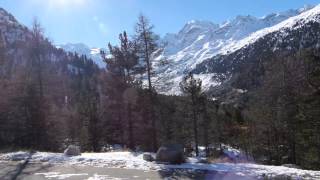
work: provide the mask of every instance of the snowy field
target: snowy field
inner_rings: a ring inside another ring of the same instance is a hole
[[[106,167],[114,168],[137,169],[137,170],[154,171],[166,169],[180,169],[203,170],[218,171],[237,174],[243,176],[249,176],[262,177],[266,176],[271,177],[282,176],[289,176],[295,179],[320,179],[320,171],[314,171],[304,170],[279,166],[269,166],[250,163],[222,163],[206,164],[198,163],[195,158],[189,158],[186,163],[179,165],[172,165],[158,164],[154,162],[148,162],[143,160],[143,153],[120,152],[98,153],[84,153],[80,156],[68,157],[61,153],[36,152],[31,156],[30,161],[32,163],[46,163],[64,166],[72,165],[83,166]],[[0,161],[22,161],[28,158],[30,154],[27,152],[15,152],[13,153],[0,154]]]

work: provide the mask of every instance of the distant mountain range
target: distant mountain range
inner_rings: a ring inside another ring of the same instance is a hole
[[[277,13],[273,13],[264,17],[258,18],[251,16],[238,16],[234,19],[219,25],[206,21],[190,21],[176,34],[167,34],[163,39],[164,44],[166,44],[161,54],[157,56],[154,65],[157,76],[154,80],[157,84],[158,91],[169,94],[179,94],[179,83],[184,75],[189,72],[194,70],[198,64],[200,64],[204,61],[222,54],[229,54],[247,45],[268,34],[268,27],[270,31],[275,26],[278,30],[282,29],[277,24],[282,23],[283,27],[285,25],[284,21],[291,21],[290,19],[296,16],[307,13],[315,6],[305,6],[304,8]],[[222,83],[211,78],[214,74],[203,71],[204,72],[197,71],[199,75],[197,76],[205,82],[203,84],[207,90],[212,86],[220,85],[218,84]],[[169,63],[163,66],[160,62],[164,60]],[[300,19],[304,19],[303,15]],[[266,32],[262,30],[266,28]]]
[[[281,31],[293,19],[301,19],[301,22],[306,18],[304,14],[308,14],[310,11],[314,11],[318,8],[314,6],[305,6],[303,8],[270,14],[259,18],[249,15],[245,16],[239,16],[222,24],[218,24],[208,21],[193,20],[189,22],[177,33],[170,33],[166,35],[161,39],[162,49],[156,52],[153,63],[153,67],[155,72],[155,76],[153,80],[159,93],[168,94],[180,94],[179,83],[184,75],[191,71],[197,72],[197,77],[202,79],[204,87],[207,90],[221,84],[222,82],[214,78],[216,72],[200,71],[199,67],[208,62],[213,58],[222,55],[230,54],[252,43],[274,31]],[[97,49],[91,48],[83,44],[70,44],[60,45],[61,48],[68,51],[86,55],[94,60],[101,67],[105,67],[103,63]]]
[[[200,21],[194,20],[189,22],[177,33],[165,35],[161,40],[162,48],[154,54],[153,68],[155,72],[155,76],[152,79],[158,92],[165,94],[180,94],[179,83],[184,75],[190,72],[194,72],[196,77],[202,79],[204,88],[207,91],[222,86],[235,75],[232,73],[235,68],[234,58],[240,59],[245,64],[251,57],[255,53],[258,59],[262,49],[257,48],[257,43],[267,45],[265,50],[274,52],[278,51],[282,51],[290,49],[295,52],[302,48],[314,46],[320,44],[317,33],[313,33],[309,26],[309,22],[319,23],[320,6],[306,6],[300,9],[290,10],[283,12],[270,14],[259,18],[251,16],[238,16],[234,19],[218,25],[208,21]],[[0,9],[0,22],[1,36],[6,44],[14,46],[18,41],[24,41],[28,38],[29,34],[27,27],[19,23],[11,14],[7,13],[4,9]],[[102,68],[106,66],[100,55],[100,48],[91,48],[84,44],[79,43],[77,44],[70,43],[55,46],[69,52],[76,52],[81,55],[85,55],[90,58]],[[292,34],[299,30],[305,32],[302,34]]]
[[[77,53],[80,55],[86,55],[87,57],[92,59],[99,67],[103,68],[106,66],[101,57],[100,52],[101,48],[91,48],[88,46],[82,43],[68,43],[66,44],[58,45],[55,47],[60,48],[68,52]]]

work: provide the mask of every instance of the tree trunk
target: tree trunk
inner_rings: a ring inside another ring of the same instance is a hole
[[[150,58],[149,54],[150,54],[148,45],[148,41],[147,39],[145,26],[143,26],[143,32],[144,30],[143,36],[144,36],[145,54],[145,60],[147,64],[147,68],[148,84],[149,96],[151,104],[150,105],[150,114],[152,129],[152,135],[153,147],[153,151],[156,152],[157,150],[157,138],[156,125],[154,112],[153,103],[154,103],[153,100],[151,76],[151,65]]]
[[[129,102],[128,105],[128,122],[129,132],[128,134],[129,138],[128,136],[129,143],[129,147],[132,151],[133,150],[135,145],[134,144],[134,138],[133,129],[132,114],[131,104]]]
[[[208,136],[209,132],[208,134],[209,123],[208,119],[209,119],[208,113],[206,108],[205,106],[204,114],[205,114],[203,123],[202,127],[203,125],[204,137],[204,141],[205,149],[206,157],[210,156],[209,155],[209,138]]]
[[[197,119],[196,105],[194,95],[192,95],[192,99],[193,111],[193,124],[194,136],[195,146],[196,156],[200,155],[199,154],[198,145],[198,134]]]
[[[150,111],[151,115],[152,127],[152,131],[153,147],[153,151],[156,152],[158,148],[157,133],[156,124],[154,111],[153,106],[153,101],[151,98],[151,113]]]
[[[144,33],[143,32],[145,47],[145,60],[147,64],[147,70],[148,82],[148,86],[150,93],[152,90],[151,74],[151,66],[149,54],[148,40],[147,39],[145,27],[143,25],[143,29]]]

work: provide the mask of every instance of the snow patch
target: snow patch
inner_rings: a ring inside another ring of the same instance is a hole
[[[35,173],[35,175],[41,175],[48,179],[56,179],[61,180],[77,176],[85,176],[89,175],[85,173],[77,174],[62,174],[58,172],[50,172],[46,173]]]
[[[92,177],[89,177],[88,180],[128,180],[128,178],[118,178],[112,177],[108,175],[100,175],[96,174]]]
[[[4,154],[0,154],[0,160],[7,161],[11,160],[12,161],[20,161],[25,160],[29,157],[30,153],[28,152],[18,151],[20,152],[15,152]]]
[[[80,156],[72,157],[67,157],[60,153],[37,152],[31,157],[31,162],[37,163],[46,162],[58,165],[66,166],[70,165],[87,166],[134,169],[147,170],[178,169],[205,170],[227,172],[234,173],[245,176],[264,177],[272,177],[284,175],[286,176],[290,176],[295,179],[320,179],[320,171],[301,170],[301,169],[292,168],[281,166],[270,166],[251,163],[217,163],[211,164],[197,163],[199,162],[197,158],[189,158],[186,163],[179,165],[168,165],[158,164],[154,162],[148,162],[143,160],[143,153],[120,152],[100,153],[84,153]],[[83,176],[88,174],[61,174],[54,172],[42,173],[38,174],[50,178],[61,179],[74,176]],[[0,160],[11,160],[9,159],[17,156],[27,158],[30,153],[22,152],[15,152],[17,153],[0,154]],[[229,148],[225,152],[233,156],[239,156],[239,151]],[[90,179],[103,179],[98,175],[96,175]]]

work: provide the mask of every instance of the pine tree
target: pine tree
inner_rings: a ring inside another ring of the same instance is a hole
[[[134,37],[137,44],[138,49],[139,53],[139,58],[145,63],[148,81],[148,88],[151,92],[153,88],[151,79],[152,75],[152,54],[158,49],[158,45],[157,40],[158,40],[158,36],[153,32],[154,26],[150,24],[149,20],[146,16],[142,15],[140,15],[136,24],[135,29],[135,35]]]
[[[180,88],[183,93],[184,94],[189,97],[191,101],[192,111],[193,130],[194,136],[195,145],[196,155],[197,156],[199,155],[198,144],[199,146],[198,135],[198,123],[199,109],[199,105],[202,95],[203,97],[202,86],[202,81],[199,79],[194,78],[193,74],[191,73],[190,73],[186,76],[185,76],[180,84]]]
[[[134,67],[138,64],[137,47],[134,41],[129,40],[126,31],[125,31],[119,35],[120,47],[116,46],[113,46],[109,43],[108,45],[109,51],[112,57],[107,57],[105,52],[102,52],[102,56],[107,65],[107,68],[112,74],[123,78],[125,84],[133,84],[134,80],[134,79],[133,75],[137,73],[134,71]]]
[[[152,56],[154,52],[158,49],[158,45],[157,43],[158,37],[153,31],[154,26],[150,24],[149,20],[143,15],[139,15],[138,21],[135,27],[135,41],[137,44],[139,55],[140,60],[142,60],[145,64],[145,68],[147,75],[148,83],[149,99],[149,103],[147,107],[148,108],[149,108],[148,112],[148,116],[151,121],[152,130],[153,151],[157,151],[158,142],[157,137],[156,120],[154,106],[155,99],[154,92],[154,88],[152,84],[151,77],[152,79]]]
[[[132,110],[136,103],[136,99],[135,86],[139,85],[135,78],[134,74],[137,74],[135,67],[137,66],[139,57],[137,55],[137,48],[136,43],[130,40],[129,39],[125,31],[119,35],[120,46],[112,46],[109,42],[109,51],[112,57],[107,57],[103,51],[102,54],[107,65],[108,72],[110,73],[111,78],[108,79],[112,81],[117,81],[116,83],[117,87],[112,86],[110,90],[113,91],[112,94],[116,94],[116,100],[115,100],[118,104],[114,110],[118,112],[117,118],[121,121],[122,137],[124,133],[124,129],[127,125],[128,132],[127,134],[128,144],[131,149],[133,149],[135,145],[134,144],[135,139],[134,138],[133,120],[132,117],[133,115]],[[126,143],[123,141],[124,137],[122,139],[122,143]],[[126,122],[122,122],[125,118]],[[122,109],[124,105],[125,109]],[[120,111],[124,111],[123,113]]]

